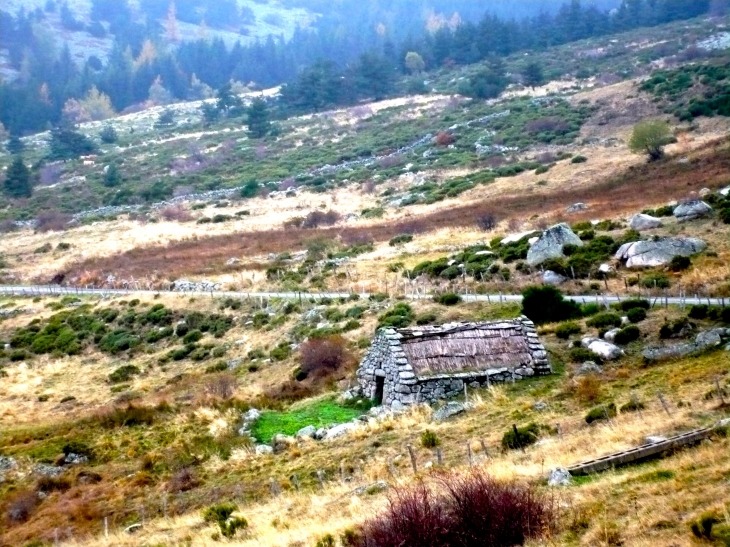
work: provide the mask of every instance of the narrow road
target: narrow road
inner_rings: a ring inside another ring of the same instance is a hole
[[[372,293],[326,292],[313,293],[301,292],[255,292],[233,291],[184,291],[129,289],[113,289],[49,286],[0,286],[0,295],[37,296],[94,295],[105,297],[114,296],[167,294],[172,295],[202,296],[223,298],[227,297],[242,298],[274,298],[292,300],[297,300],[307,298],[322,299],[346,298],[356,293],[362,298],[368,298]],[[730,305],[730,298],[714,298],[694,296],[679,297],[651,296],[650,300],[653,305],[685,305],[706,304],[716,306]],[[640,297],[635,294],[623,295],[565,295],[565,298],[581,303],[598,303],[609,304]],[[509,302],[520,302],[523,297],[519,294],[461,294],[465,302],[486,302],[494,304]],[[408,294],[404,297],[413,300],[425,300],[433,298],[431,294]]]

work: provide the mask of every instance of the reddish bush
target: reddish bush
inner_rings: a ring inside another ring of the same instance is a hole
[[[357,547],[393,547],[405,545],[416,545],[423,547],[478,546],[487,545],[491,547],[512,547],[524,544],[526,540],[540,538],[548,532],[553,513],[551,505],[531,487],[496,481],[477,469],[465,475],[451,473],[439,480],[445,494],[439,495],[422,483],[409,490],[396,490],[389,500],[389,506],[383,514],[365,523],[360,537],[356,542]]]
[[[497,223],[497,218],[493,213],[489,212],[485,212],[477,215],[476,220],[477,225],[484,231],[488,231],[492,230],[496,227]]]
[[[437,134],[435,138],[435,141],[438,146],[447,146],[454,143],[456,139],[453,135],[447,132],[442,131]]]
[[[168,221],[187,222],[192,220],[193,218],[192,214],[180,204],[179,204],[166,207],[159,212],[160,216],[163,220]]]
[[[173,493],[185,492],[193,489],[200,485],[200,481],[194,471],[188,467],[183,467],[175,472],[170,479],[167,485],[168,490]]]
[[[0,233],[6,233],[11,232],[16,230],[17,228],[14,221],[10,220],[2,220],[4,221],[0,221]]]
[[[530,121],[525,126],[525,130],[531,133],[553,132],[558,133],[567,133],[570,129],[569,125],[561,119],[554,117],[544,117]]]
[[[305,376],[324,376],[343,367],[351,361],[352,357],[347,348],[345,339],[338,335],[333,335],[320,338],[312,338],[301,345],[300,354],[301,369]]]
[[[26,491],[22,491],[16,495],[8,505],[7,512],[7,518],[12,523],[21,523],[28,520],[39,503],[38,495],[33,491],[28,490]]]
[[[326,212],[320,211],[314,211],[308,214],[300,226],[307,229],[317,228],[321,226],[330,226],[336,223],[341,219],[341,215],[335,211],[331,210]]]
[[[237,385],[237,381],[235,376],[231,374],[220,374],[208,380],[205,386],[205,392],[208,397],[221,400],[229,400],[235,392]]]
[[[36,219],[36,229],[41,232],[56,231],[63,231],[68,228],[68,224],[71,220],[71,216],[57,211],[48,211],[40,213]]]

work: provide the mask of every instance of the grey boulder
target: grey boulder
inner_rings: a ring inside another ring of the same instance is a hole
[[[618,359],[624,355],[624,352],[617,346],[609,342],[593,337],[587,337],[582,339],[581,343],[583,347],[589,350],[603,359],[609,361]]]
[[[555,272],[551,270],[546,270],[543,274],[542,279],[544,284],[548,285],[557,286],[562,284],[566,282],[568,278]]]
[[[350,422],[334,426],[328,430],[325,436],[325,440],[329,440],[337,438],[348,434],[357,428],[358,426],[357,424]]]
[[[561,223],[551,227],[545,231],[533,245],[529,248],[527,256],[527,261],[530,265],[535,266],[540,264],[551,258],[560,258],[564,256],[563,252],[563,248],[567,245],[583,246],[583,242],[571,229],[566,223]]]
[[[548,479],[548,485],[553,487],[558,486],[569,486],[572,482],[572,477],[569,471],[565,468],[554,468],[549,472]]]
[[[274,451],[272,447],[268,445],[262,444],[260,444],[255,446],[255,454],[258,455],[268,455],[273,454]]]
[[[702,200],[691,200],[680,204],[674,209],[673,213],[676,218],[681,221],[687,221],[705,217],[711,215],[713,210],[712,207]]]
[[[593,361],[585,361],[577,370],[575,375],[582,376],[593,374],[599,374],[602,372],[602,368]]]
[[[639,213],[632,217],[629,223],[630,228],[639,231],[654,229],[662,226],[662,222],[660,219],[647,214]]]
[[[588,209],[589,208],[587,204],[580,202],[578,202],[566,208],[566,212],[569,213],[573,213],[583,211]]]
[[[643,445],[657,444],[666,441],[667,439],[666,437],[658,435],[652,435],[645,437],[643,440]]]
[[[433,413],[432,417],[432,421],[436,422],[440,422],[445,421],[449,419],[454,416],[458,415],[465,412],[466,410],[465,406],[461,403],[453,401],[447,403],[442,407],[438,409]]]
[[[699,238],[659,238],[655,240],[646,240],[623,244],[616,253],[615,258],[624,263],[626,267],[630,268],[662,266],[669,263],[676,256],[688,257],[704,251],[708,246]]]
[[[296,434],[296,439],[312,439],[315,437],[317,430],[315,426],[310,425],[300,429]]]
[[[604,334],[604,339],[609,342],[613,343],[615,340],[616,335],[620,332],[621,329],[617,328],[615,328],[608,331]]]

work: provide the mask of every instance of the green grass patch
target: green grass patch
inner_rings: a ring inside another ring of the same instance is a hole
[[[363,413],[363,409],[359,408],[342,406],[331,400],[321,400],[294,406],[286,411],[265,411],[252,428],[252,435],[260,442],[269,443],[275,434],[295,435],[301,428],[312,425],[318,428],[350,421]]]

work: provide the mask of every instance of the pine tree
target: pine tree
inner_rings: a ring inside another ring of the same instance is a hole
[[[31,175],[29,170],[21,156],[16,156],[15,159],[8,168],[3,186],[5,192],[8,196],[17,198],[28,197],[32,195]]]
[[[536,62],[530,62],[525,68],[522,74],[524,79],[524,83],[525,85],[533,88],[540,85],[544,82],[544,78],[542,69],[540,65]]]
[[[107,167],[104,172],[103,182],[104,186],[109,187],[116,187],[122,182],[122,178],[119,172],[115,163],[110,163]]]
[[[256,97],[246,111],[247,115],[248,133],[249,137],[254,138],[261,138],[267,135],[271,129],[271,124],[269,120],[269,113],[267,104],[262,98]]]
[[[19,154],[23,152],[25,148],[24,144],[17,135],[11,135],[6,145],[7,151],[11,154]]]

